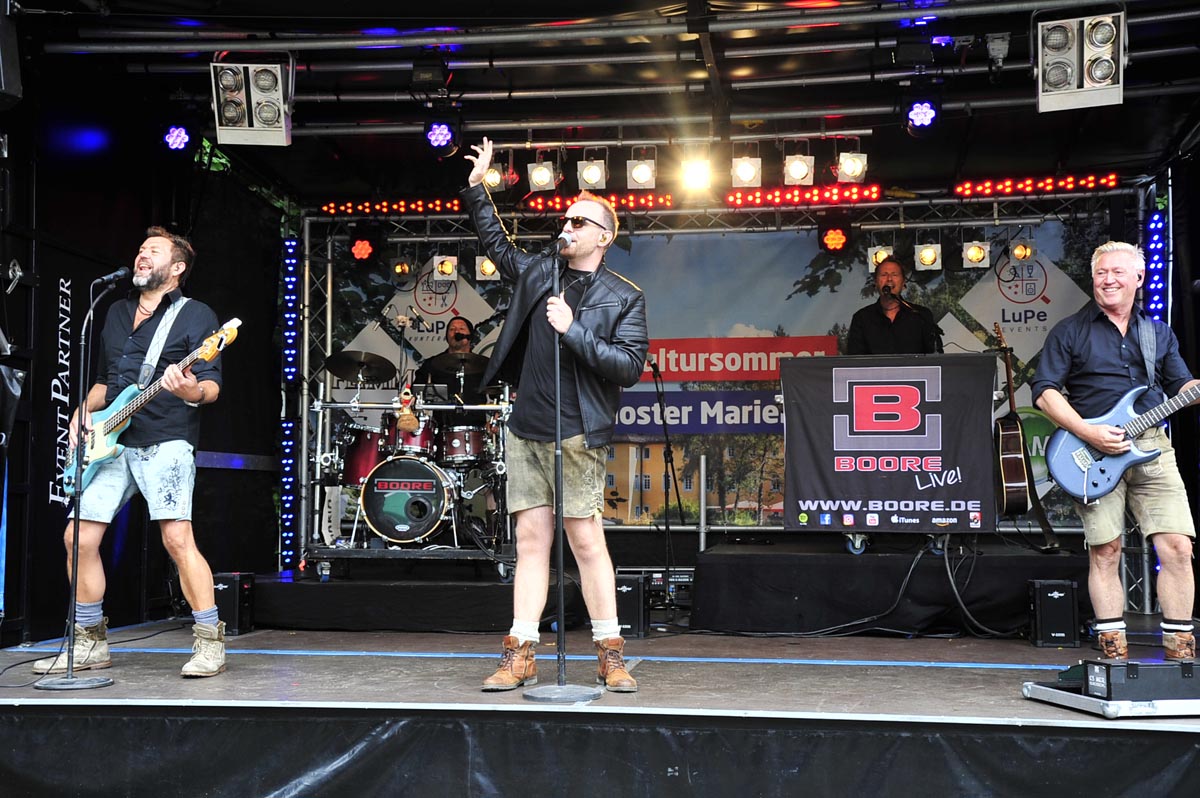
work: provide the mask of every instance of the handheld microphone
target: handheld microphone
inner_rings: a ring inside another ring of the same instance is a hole
[[[544,255],[555,254],[560,252],[572,243],[570,235],[564,230],[560,232],[556,238],[550,242],[543,251]]]
[[[94,280],[92,284],[109,285],[131,276],[131,270],[127,267],[122,267],[108,274]]]

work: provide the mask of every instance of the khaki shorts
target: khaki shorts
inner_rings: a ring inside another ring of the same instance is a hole
[[[1126,503],[1138,523],[1144,539],[1159,533],[1175,533],[1195,537],[1194,525],[1184,485],[1179,472],[1173,447],[1164,429],[1156,427],[1145,432],[1136,439],[1137,446],[1144,451],[1159,449],[1162,453],[1156,458],[1126,471],[1114,490],[1097,501],[1087,505],[1075,501],[1076,509],[1083,523],[1086,541],[1089,545],[1098,546],[1121,537],[1126,527],[1125,516]]]
[[[528,440],[512,434],[507,437],[505,459],[507,470],[507,504],[510,513],[542,506],[554,507],[555,461],[554,443]],[[562,440],[564,498],[564,518],[584,518],[601,515],[607,455],[607,447],[587,449],[583,434]]]

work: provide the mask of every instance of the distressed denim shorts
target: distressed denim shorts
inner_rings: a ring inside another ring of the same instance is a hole
[[[510,433],[507,438],[505,458],[507,469],[507,500],[510,513],[542,506],[555,506],[554,443],[528,440]],[[601,514],[607,455],[607,447],[587,449],[584,435],[580,434],[563,440],[564,517],[581,519]]]
[[[175,440],[145,447],[128,447],[117,457],[99,465],[93,478],[80,497],[80,517],[85,520],[109,523],[135,492],[140,492],[146,500],[151,520],[191,520],[193,491],[196,472],[193,447],[188,441]]]
[[[1162,428],[1155,427],[1136,438],[1136,446],[1143,451],[1158,449],[1162,452],[1157,458],[1127,470],[1112,491],[1091,504],[1085,505],[1076,500],[1075,505],[1084,527],[1086,541],[1090,545],[1100,545],[1121,537],[1126,527],[1125,513],[1126,505],[1136,520],[1144,538],[1161,533],[1176,533],[1195,538],[1195,529],[1184,484],[1180,475],[1171,441]]]

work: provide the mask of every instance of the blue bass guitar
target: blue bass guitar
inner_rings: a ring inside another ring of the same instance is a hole
[[[1128,452],[1118,455],[1108,455],[1093,448],[1076,436],[1060,428],[1051,436],[1046,453],[1048,469],[1055,482],[1066,492],[1075,498],[1086,503],[1095,501],[1113,490],[1122,476],[1129,468],[1152,460],[1160,455],[1159,450],[1143,451],[1132,444]],[[1117,426],[1124,428],[1126,438],[1132,442],[1143,432],[1157,425],[1170,415],[1195,401],[1200,395],[1200,386],[1193,387],[1139,415],[1133,411],[1134,401],[1148,388],[1140,386],[1126,393],[1109,413],[1101,417],[1086,419],[1087,423]]]
[[[64,491],[69,497],[85,490],[101,463],[121,455],[125,447],[117,443],[117,439],[128,426],[132,415],[153,399],[162,389],[161,377],[140,392],[136,384],[128,385],[107,408],[91,413],[91,427],[77,446],[69,450],[62,479]],[[236,338],[240,320],[235,318],[226,323],[220,330],[205,339],[202,345],[177,364],[182,371],[199,360],[210,361]],[[78,487],[76,483],[76,456],[82,456],[84,469]]]

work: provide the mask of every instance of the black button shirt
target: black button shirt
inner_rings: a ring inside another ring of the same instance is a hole
[[[140,296],[135,290],[127,299],[115,302],[109,309],[101,335],[101,362],[95,382],[107,385],[106,408],[127,387],[136,383],[151,341],[168,307],[183,296],[178,289],[166,296],[151,318],[134,330],[133,323]],[[144,447],[172,440],[187,440],[194,448],[198,443],[200,413],[166,390],[162,388],[155,397],[132,416],[130,426],[120,435],[120,443],[127,446]],[[179,362],[201,346],[204,340],[218,329],[217,316],[206,304],[190,299],[180,311],[165,342],[151,381],[161,378],[168,365]],[[198,359],[191,369],[198,381],[211,381],[221,385],[220,355],[210,362]]]
[[[1092,300],[1079,311],[1052,327],[1042,350],[1031,386],[1034,401],[1049,388],[1067,392],[1070,405],[1085,419],[1102,417],[1113,409],[1124,394],[1149,382],[1137,331],[1137,318],[1145,313],[1136,305],[1124,336]],[[1149,319],[1155,334],[1155,384],[1135,401],[1134,410],[1140,414],[1175,395],[1192,377],[1180,353],[1177,338],[1167,325]]]
[[[937,328],[930,310],[926,307],[914,304],[911,308],[901,303],[894,320],[888,318],[880,303],[876,302],[857,311],[852,318],[847,340],[847,355],[929,354],[940,351]]]

